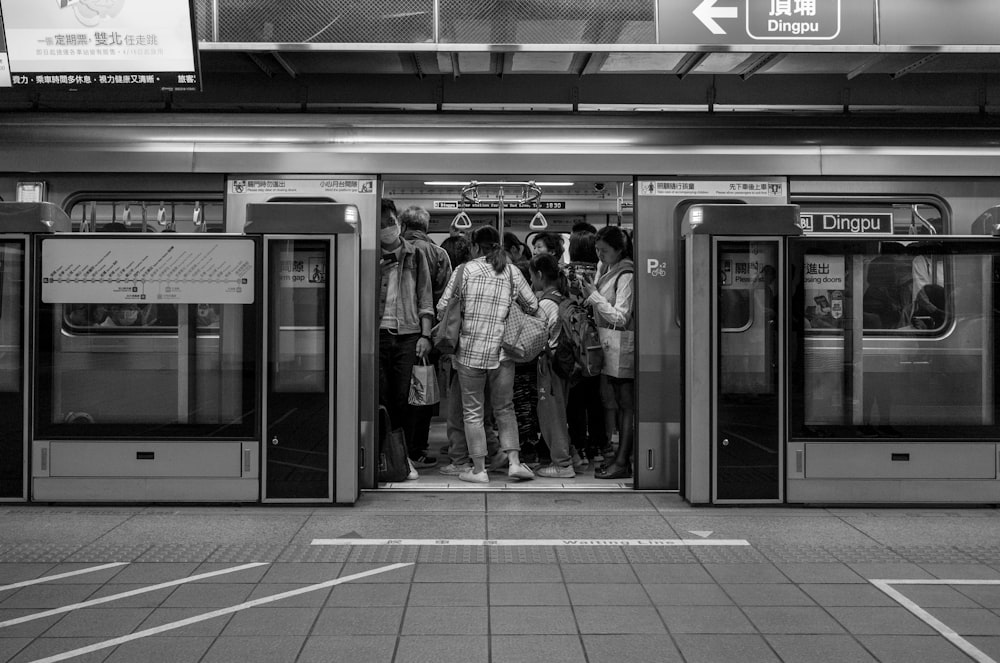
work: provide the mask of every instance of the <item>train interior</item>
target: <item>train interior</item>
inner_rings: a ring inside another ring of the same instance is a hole
[[[633,182],[609,177],[496,176],[478,175],[471,176],[439,177],[404,180],[390,179],[383,182],[383,197],[393,200],[400,212],[415,204],[430,212],[429,237],[439,245],[455,231],[470,232],[480,225],[491,225],[506,233],[512,233],[530,254],[539,233],[555,234],[563,249],[560,263],[569,266],[569,241],[574,225],[587,222],[597,228],[614,225],[633,230]],[[605,461],[603,454],[585,455],[581,447],[574,459],[575,478],[537,478],[529,482],[509,478],[502,467],[492,471],[488,490],[632,490],[632,478],[605,480],[595,478],[595,469]],[[438,470],[448,464],[446,418],[439,414],[432,418],[428,443],[429,455],[438,460],[437,467],[421,468],[415,481],[382,484],[383,488],[413,490],[468,489],[469,485],[456,477],[442,474]],[[550,461],[547,447],[529,413],[529,424],[522,423],[523,415],[519,412],[523,454],[534,469]],[[607,434],[611,443],[606,449],[609,455],[617,447],[619,436],[611,416],[607,416]],[[443,395],[445,399],[453,397],[446,386]]]

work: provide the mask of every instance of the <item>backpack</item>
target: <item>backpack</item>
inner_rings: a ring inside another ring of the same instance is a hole
[[[553,365],[557,374],[566,379],[572,380],[600,375],[604,360],[602,346],[596,325],[588,307],[584,306],[575,298],[555,294],[544,297],[559,304],[558,314],[561,326],[561,333],[553,355]]]

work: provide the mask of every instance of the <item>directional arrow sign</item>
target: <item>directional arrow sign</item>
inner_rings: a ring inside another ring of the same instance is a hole
[[[658,43],[662,45],[722,45],[737,46],[745,44],[767,45],[781,51],[783,46],[851,46],[870,47],[874,45],[875,25],[875,0],[657,0]],[[963,0],[962,4],[976,2],[983,4],[1000,4],[995,0]],[[917,4],[917,0],[881,0],[891,2]],[[941,4],[941,0],[918,0],[928,4]],[[999,11],[984,17],[985,21]]]
[[[728,34],[715,20],[717,18],[738,18],[738,7],[715,7],[716,0],[703,0],[692,12],[713,34],[720,35]]]
[[[689,531],[689,533],[694,534],[700,537],[705,538],[709,536],[714,532],[712,531]]]

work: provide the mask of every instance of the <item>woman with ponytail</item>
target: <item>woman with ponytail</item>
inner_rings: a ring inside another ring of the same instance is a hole
[[[517,306],[530,315],[538,309],[537,299],[519,270],[511,264],[504,250],[499,233],[494,227],[485,226],[476,230],[471,236],[474,259],[465,264],[460,291],[456,292],[454,274],[449,282],[437,306],[438,316],[442,315],[452,297],[461,297],[463,318],[458,347],[453,359],[457,371],[461,394],[464,425],[472,466],[458,475],[461,480],[476,483],[487,483],[489,479],[485,466],[487,450],[484,422],[485,400],[488,391],[498,429],[501,449],[508,456],[508,476],[519,479],[532,479],[534,475],[531,470],[520,462],[517,422],[513,405],[514,362],[500,349],[510,306]]]

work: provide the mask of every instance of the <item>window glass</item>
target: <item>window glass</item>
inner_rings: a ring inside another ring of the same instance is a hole
[[[982,242],[936,240],[874,240],[850,242],[808,240],[792,244],[792,434],[808,436],[986,437],[996,435],[997,394],[994,384],[997,336],[994,321],[997,263],[992,248]]]

